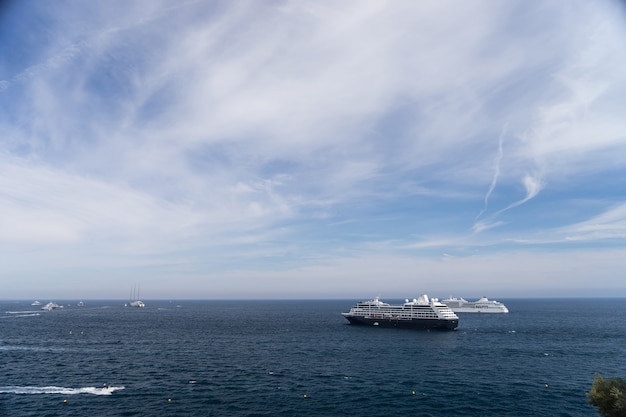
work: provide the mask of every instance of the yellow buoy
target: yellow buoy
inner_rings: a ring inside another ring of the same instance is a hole
[[[412,391],[412,395],[415,395],[415,391]]]
[[[66,403],[67,403],[67,399],[64,399],[63,402]]]
[[[545,385],[546,390],[549,386],[548,384],[545,384]]]
[[[171,400],[173,399],[169,398],[167,399],[168,403],[171,403],[173,401]]]
[[[304,394],[303,398],[307,398],[307,394]]]

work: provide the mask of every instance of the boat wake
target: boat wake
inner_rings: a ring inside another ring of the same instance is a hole
[[[0,394],[55,394],[72,395],[81,394],[104,395],[112,395],[113,392],[126,388],[122,386],[117,387],[113,386],[109,386],[100,388],[96,387],[68,388],[69,387],[47,386],[43,387],[31,386],[5,386],[0,388]]]
[[[39,310],[25,310],[21,311],[5,311],[6,314],[18,314],[33,313],[37,313],[39,316]]]
[[[39,316],[40,314],[39,312],[35,311],[6,311],[7,316],[4,316],[0,317],[1,318],[9,318],[24,317],[28,317]]]

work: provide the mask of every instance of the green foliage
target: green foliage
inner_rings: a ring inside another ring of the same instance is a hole
[[[600,373],[595,376],[591,389],[587,394],[590,404],[597,407],[599,414],[603,417],[626,417],[626,381],[620,378],[613,378],[605,379]]]

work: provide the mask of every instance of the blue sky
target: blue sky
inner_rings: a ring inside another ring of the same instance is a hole
[[[626,8],[618,1],[318,1],[23,1],[3,2],[0,11],[0,243],[1,298],[126,298],[134,284],[140,284],[143,298],[316,298],[413,297],[425,292],[435,297],[626,296]]]

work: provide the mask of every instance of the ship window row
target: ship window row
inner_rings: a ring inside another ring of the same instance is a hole
[[[381,318],[402,318],[406,319],[415,318],[437,318],[439,317],[435,314],[431,313],[425,313],[403,314],[382,314],[375,313],[371,314],[367,314],[367,316],[376,318],[380,317]]]
[[[355,306],[354,309],[357,310],[372,310],[395,311],[406,311],[425,310],[432,311],[432,308],[429,306],[409,306],[405,307],[399,306],[395,307],[383,306]]]
[[[384,311],[380,310],[360,309],[353,309],[353,313],[370,314],[382,314],[405,315],[409,316],[418,314],[425,315],[423,314],[436,316],[438,314],[432,311],[426,310],[416,310],[410,311],[412,310]]]
[[[384,314],[374,313],[365,313],[361,315],[364,315],[376,317],[404,317],[408,318],[415,317],[430,317],[434,318],[438,317],[438,315],[431,313],[425,313],[403,314],[394,314],[388,313]]]

